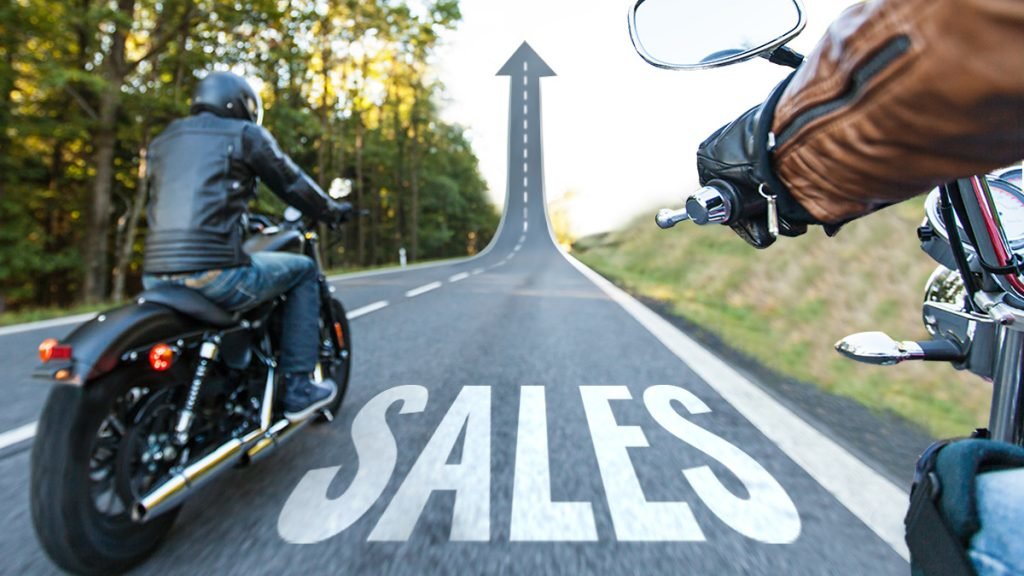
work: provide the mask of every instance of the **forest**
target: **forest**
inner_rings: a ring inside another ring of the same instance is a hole
[[[287,153],[328,191],[351,190],[347,200],[370,213],[336,232],[322,227],[324,267],[335,269],[395,264],[403,247],[411,261],[474,254],[488,243],[499,219],[463,128],[442,121],[440,103],[443,88],[432,66],[445,32],[454,29],[461,17],[457,0],[237,0],[0,0],[0,308],[57,307],[122,300],[139,289],[147,194],[145,175],[147,145],[170,121],[188,114],[190,96],[196,83],[211,70],[229,70],[245,76],[261,94],[266,109],[264,123]],[[284,204],[264,188],[251,210],[279,216]]]

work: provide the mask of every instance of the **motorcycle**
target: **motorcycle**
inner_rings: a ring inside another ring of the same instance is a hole
[[[56,564],[72,573],[117,574],[139,563],[154,551],[171,528],[185,500],[196,489],[231,468],[249,464],[293,434],[313,422],[329,422],[340,408],[349,378],[352,344],[345,309],[321,272],[319,279],[321,306],[319,359],[314,376],[319,382],[328,377],[338,385],[338,395],[330,405],[302,421],[285,420],[278,402],[277,364],[283,296],[236,313],[227,312],[188,287],[163,286],[140,293],[132,303],[101,313],[62,340],[48,339],[38,347],[42,364],[35,375],[55,382],[41,415],[31,456],[31,508],[34,527],[45,551]],[[299,253],[314,259],[321,271],[317,234],[304,223],[301,212],[289,207],[278,225],[263,216],[250,216],[247,226],[253,233],[244,246],[247,252],[276,251]]]
[[[993,382],[993,391],[988,426],[969,435],[1024,447],[1024,221],[1024,197],[1020,167],[951,181],[930,192],[925,201],[925,219],[917,231],[923,249],[938,265],[925,286],[922,318],[931,339],[924,341],[898,341],[878,331],[850,335],[836,343],[836,350],[849,359],[876,365],[892,365],[906,361],[943,361]],[[687,2],[679,0],[638,0],[628,11],[629,35],[638,54],[648,63],[664,69],[691,70],[724,66],[759,57],[790,68],[800,67],[804,57],[785,45],[805,28],[804,12],[799,0],[732,0],[725,2]],[[662,209],[655,218],[657,225],[665,230],[687,220],[697,225],[728,224],[759,214],[768,219],[766,228],[773,237],[779,235],[778,222],[769,198],[756,208],[730,188],[706,185],[686,199],[683,209]],[[918,561],[928,555],[939,556],[935,544],[917,539],[915,524],[921,501],[935,498],[939,488],[929,466],[933,466],[938,444],[919,459],[907,527],[911,556]]]

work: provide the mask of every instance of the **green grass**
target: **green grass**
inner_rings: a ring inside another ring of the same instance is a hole
[[[850,397],[877,411],[890,411],[940,436],[962,435],[986,423],[992,385],[970,374],[957,371],[947,364],[907,363],[892,367],[867,366],[843,359],[833,349],[834,342],[850,333],[879,329],[898,339],[927,339],[920,317],[923,286],[935,265],[920,249],[915,232],[923,214],[920,202],[908,202],[847,225],[836,238],[829,239],[818,229],[796,239],[784,238],[765,251],[753,250],[726,228],[685,226],[661,232],[646,215],[620,231],[579,240],[574,246],[574,256],[633,292],[669,303],[673,312],[720,336],[725,341],[775,371],[817,385],[829,392]]]

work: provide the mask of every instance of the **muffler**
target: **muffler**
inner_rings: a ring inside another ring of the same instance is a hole
[[[170,479],[151,490],[137,501],[132,508],[132,519],[136,522],[146,522],[174,508],[182,503],[191,491],[205,484],[244,459],[252,460],[258,455],[268,453],[269,449],[281,444],[286,438],[316,418],[317,413],[304,420],[296,422],[291,422],[285,419],[280,420],[267,430],[256,430],[241,439],[232,439],[219,447],[208,455],[193,463],[173,475]]]

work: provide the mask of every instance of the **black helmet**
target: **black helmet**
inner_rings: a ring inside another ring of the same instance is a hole
[[[190,112],[194,115],[206,111],[221,117],[242,119],[258,124],[262,123],[263,110],[261,98],[242,77],[229,72],[214,72],[206,76],[197,86],[193,96]]]

